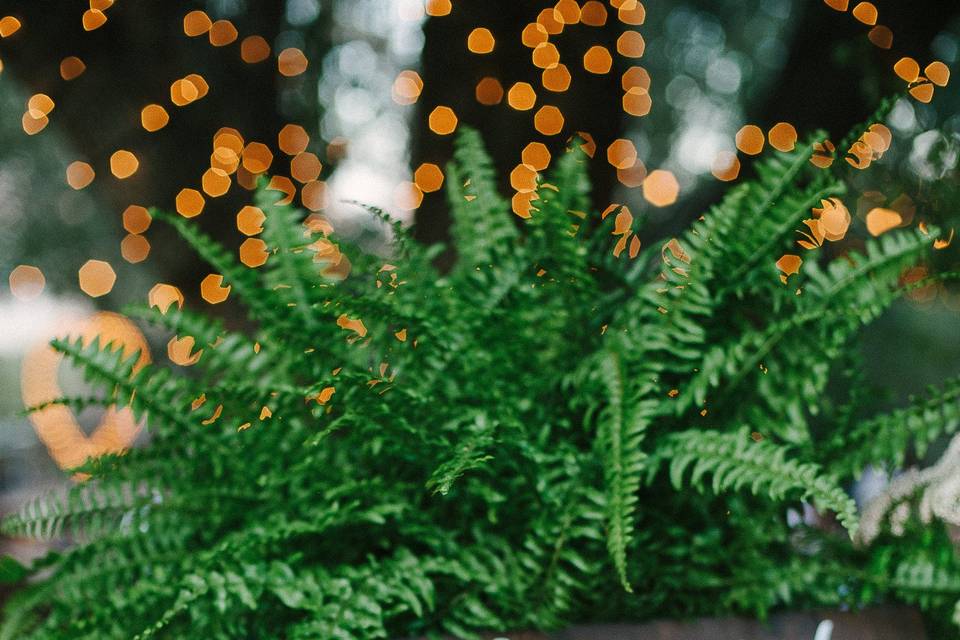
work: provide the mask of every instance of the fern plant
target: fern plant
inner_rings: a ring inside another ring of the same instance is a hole
[[[461,132],[447,180],[458,262],[447,274],[432,267],[436,249],[417,245],[400,225],[371,209],[391,230],[394,250],[387,258],[364,252],[260,189],[269,259],[260,269],[248,269],[187,219],[155,210],[154,217],[174,226],[244,302],[255,330],[248,336],[186,309],[133,308],[128,314],[193,340],[202,353],[189,375],[158,365],[139,368],[114,345],[63,340],[53,342],[103,392],[98,402],[128,406],[149,425],[150,446],[90,460],[80,470],[90,478],[64,496],[46,496],[3,522],[3,533],[64,539],[72,545],[25,568],[5,558],[1,578],[21,586],[7,606],[0,638],[375,638],[558,627],[572,622],[742,612],[762,616],[773,607],[869,603],[930,587],[935,606],[947,605],[943,590],[959,581],[908,569],[933,556],[907,557],[891,545],[856,547],[857,509],[846,489],[864,464],[898,463],[904,447],[958,427],[930,415],[942,403],[956,416],[956,383],[900,412],[833,429],[857,395],[831,380],[849,375],[841,364],[857,332],[896,298],[901,270],[921,259],[933,240],[919,231],[892,232],[822,266],[809,256],[800,275],[784,287],[773,264],[794,242],[795,230],[821,199],[844,194],[838,173],[812,167],[809,144],[758,162],[756,179],[736,187],[682,236],[644,250],[635,262],[616,259],[608,247],[612,222],[590,212],[585,155],[574,146],[539,185],[532,217],[518,225],[495,186],[494,171],[475,131]],[[342,254],[354,267],[342,282],[321,275]],[[817,508],[819,526],[787,517],[805,502]],[[91,399],[65,397],[56,402],[87,406]]]

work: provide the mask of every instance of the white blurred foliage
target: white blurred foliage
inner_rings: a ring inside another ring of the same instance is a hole
[[[324,62],[324,70],[318,88],[319,100],[329,107],[321,122],[321,131],[325,139],[343,138],[348,141],[347,155],[329,179],[332,196],[329,212],[335,219],[359,215],[360,209],[343,203],[352,200],[380,207],[400,217],[409,217],[409,212],[397,211],[393,196],[397,184],[410,179],[409,158],[409,119],[415,107],[398,105],[391,100],[392,83],[401,70],[416,68],[423,45],[422,23],[424,18],[422,3],[415,0],[352,0],[336,4],[333,33],[337,40]],[[294,3],[308,3],[314,0],[290,0]]]

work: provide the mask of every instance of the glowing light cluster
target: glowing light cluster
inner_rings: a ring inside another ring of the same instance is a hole
[[[38,435],[56,464],[65,470],[78,466],[89,458],[126,449],[132,445],[141,427],[135,420],[129,407],[119,410],[114,407],[109,408],[90,435],[85,434],[72,410],[63,404],[52,404],[28,415]],[[60,327],[56,333],[81,338],[86,346],[95,338],[113,350],[120,350],[127,358],[138,352],[139,357],[133,367],[134,374],[151,361],[149,348],[142,334],[135,325],[126,318],[115,313],[101,312],[81,322]],[[43,343],[30,350],[24,358],[21,370],[21,393],[25,406],[35,406],[52,402],[64,395],[57,380],[62,356],[47,344]]]

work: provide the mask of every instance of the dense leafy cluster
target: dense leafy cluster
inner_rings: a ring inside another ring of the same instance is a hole
[[[434,253],[376,211],[393,235],[392,255],[380,258],[330,234],[264,189],[258,193],[271,255],[264,267],[249,270],[187,220],[158,212],[220,273],[245,304],[254,329],[249,336],[188,310],[131,309],[129,313],[193,339],[204,352],[187,375],[154,365],[134,372],[136,357],[96,342],[54,342],[105,394],[96,402],[128,405],[149,424],[150,446],[90,461],[80,470],[91,476],[64,497],[46,497],[4,522],[6,534],[65,538],[75,544],[27,569],[5,560],[2,576],[24,583],[7,608],[2,638],[366,638],[556,627],[570,622],[740,612],[761,615],[774,606],[865,604],[896,595],[948,610],[960,596],[960,568],[944,533],[929,528],[859,549],[850,539],[857,526],[856,506],[845,490],[864,465],[899,464],[905,448],[957,427],[957,384],[891,416],[864,416],[865,401],[848,353],[858,331],[896,298],[900,273],[926,253],[932,238],[913,230],[893,231],[822,267],[809,253],[801,273],[784,286],[773,263],[794,244],[796,229],[821,199],[845,192],[836,173],[811,166],[809,144],[758,162],[756,179],[738,186],[679,238],[644,250],[636,261],[613,258],[609,244],[616,215],[576,217],[591,210],[584,154],[576,147],[563,155],[539,188],[535,213],[520,225],[498,193],[491,165],[475,132],[460,134],[447,182],[458,262],[447,274],[432,267]],[[354,267],[343,282],[324,278],[325,260],[343,253]],[[804,502],[816,507],[818,518],[787,517]],[[85,407],[91,398],[63,398],[60,402]]]

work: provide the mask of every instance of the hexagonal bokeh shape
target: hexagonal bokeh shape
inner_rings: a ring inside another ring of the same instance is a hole
[[[203,210],[205,204],[205,200],[202,194],[197,190],[190,188],[185,188],[180,191],[176,197],[176,209],[180,215],[189,218],[199,215]]]
[[[200,286],[202,299],[211,304],[218,304],[224,302],[227,298],[231,290],[230,286],[223,286],[223,276],[219,274],[211,273],[202,280]]]
[[[254,206],[248,205],[241,208],[236,217],[236,224],[239,231],[245,235],[250,236],[257,235],[263,231],[263,223],[266,217],[262,210]]]
[[[83,292],[92,297],[99,297],[105,295],[111,291],[116,281],[116,275],[110,264],[104,261],[98,260],[88,260],[78,271],[79,286]]]
[[[241,245],[239,251],[240,259],[243,264],[249,267],[253,268],[261,266],[266,262],[269,256],[266,243],[262,240],[257,238],[247,238]]]

